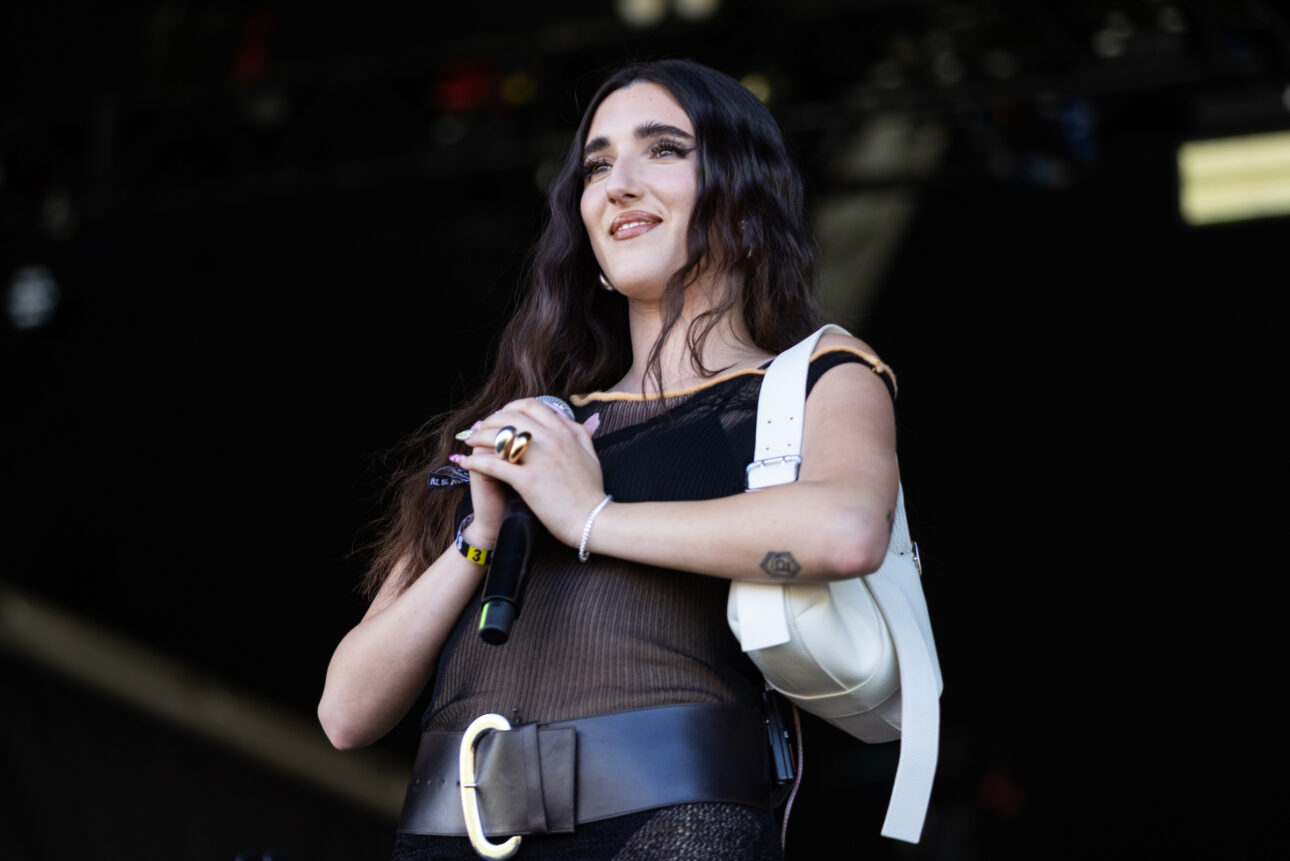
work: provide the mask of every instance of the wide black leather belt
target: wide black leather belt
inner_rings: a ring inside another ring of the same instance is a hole
[[[485,731],[465,747],[472,753],[474,778],[462,791],[463,733],[423,732],[399,825],[400,832],[436,835],[467,835],[462,796],[471,795],[478,806],[484,834],[491,836],[573,832],[575,825],[661,807],[694,802],[728,802],[770,809],[766,735],[760,710],[718,705],[690,704],[648,708],[543,724],[528,724],[504,731]],[[502,727],[506,721],[493,715]]]

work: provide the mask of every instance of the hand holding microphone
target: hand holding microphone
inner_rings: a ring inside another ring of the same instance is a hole
[[[573,422],[573,410],[559,398],[544,395],[534,400],[512,403],[480,424],[465,440],[474,450],[469,459],[458,460],[473,473],[480,473],[510,486],[516,493],[507,500],[485,581],[479,627],[481,638],[492,644],[505,643],[522,604],[522,595],[540,522],[524,499],[528,498],[549,518],[552,502],[566,507],[572,490],[563,479],[567,476],[572,483],[595,483],[589,494],[599,493],[603,484],[590,436],[599,420],[595,415],[582,428],[572,429],[556,415]],[[542,448],[543,460],[535,462],[536,470],[523,467],[526,453]],[[552,411],[553,415],[535,405],[539,402]],[[571,440],[567,435],[571,429],[577,436]]]
[[[523,587],[527,578],[538,521],[520,496],[515,495],[508,499],[491,566],[485,580],[478,631],[484,641],[493,645],[507,643],[512,625],[520,613]],[[529,431],[517,432],[512,425],[499,430],[494,441],[495,452],[513,464],[520,463],[533,438]],[[573,421],[574,415],[571,407],[561,399],[544,394],[536,399]]]

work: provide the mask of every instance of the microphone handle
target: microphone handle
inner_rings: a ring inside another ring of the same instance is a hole
[[[485,582],[478,630],[482,640],[493,645],[504,644],[509,638],[510,630],[520,611],[522,593],[527,576],[538,523],[532,512],[517,494],[508,500],[496,543],[492,561]],[[560,398],[549,395],[540,395],[537,399],[553,410],[573,420],[574,415],[572,408]]]
[[[522,592],[529,567],[536,529],[536,518],[520,497],[514,496],[508,501],[502,523],[499,529],[494,555],[485,580],[478,632],[484,641],[493,645],[504,644],[508,640],[512,625],[520,612]]]

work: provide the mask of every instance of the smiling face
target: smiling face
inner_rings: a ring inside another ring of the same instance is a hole
[[[698,181],[694,129],[683,108],[666,89],[654,83],[640,82],[610,93],[598,107],[589,128],[583,153],[584,181],[580,210],[597,262],[614,287],[630,298],[658,299],[669,277],[686,263],[686,234],[696,198]]]

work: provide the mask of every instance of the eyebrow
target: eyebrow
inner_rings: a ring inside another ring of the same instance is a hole
[[[671,125],[650,121],[637,126],[634,132],[634,138],[639,141],[658,137],[669,136],[681,138],[687,141],[694,141],[693,135],[677,127]],[[606,136],[599,136],[587,142],[582,152],[583,158],[608,148],[611,144]]]

